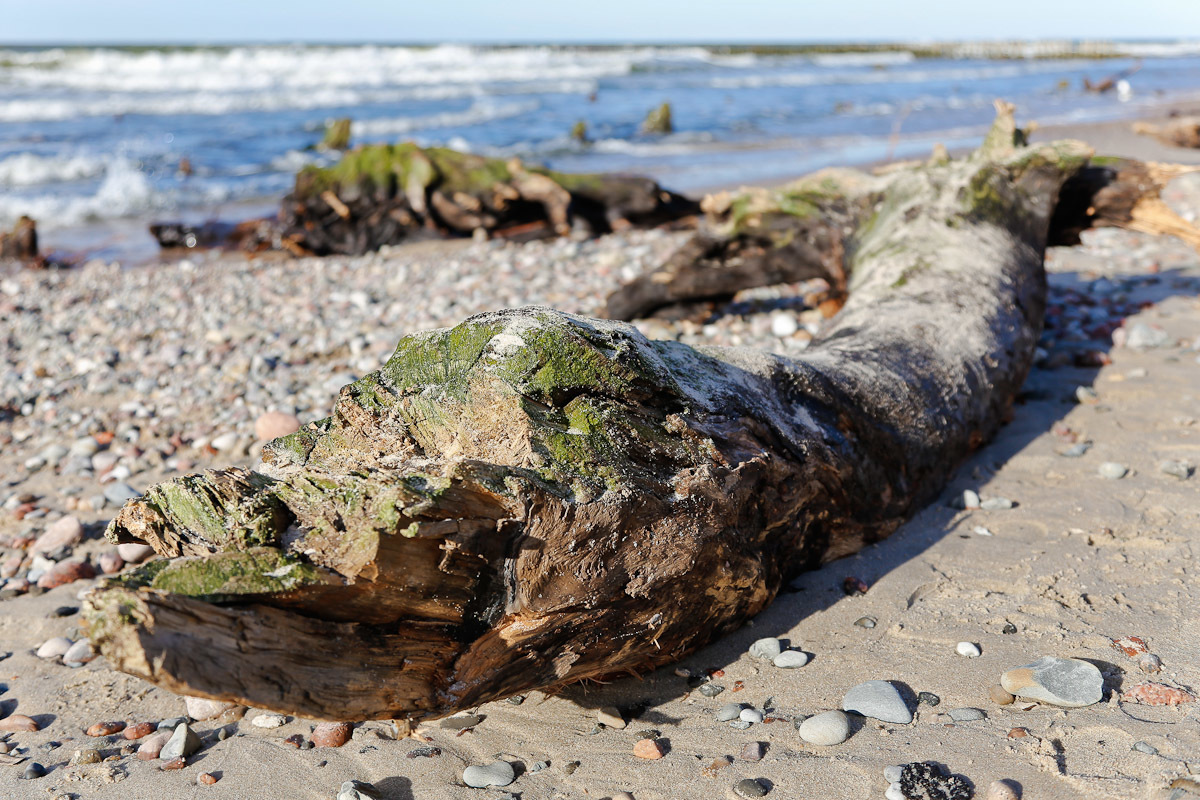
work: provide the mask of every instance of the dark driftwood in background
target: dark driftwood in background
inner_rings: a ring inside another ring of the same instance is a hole
[[[1042,254],[1059,189],[1090,155],[1078,142],[1025,147],[1006,108],[982,148],[966,160],[937,159],[877,176],[838,170],[814,178],[805,208],[817,252],[835,243],[840,259],[811,256],[821,269],[844,274],[849,300],[801,357],[793,359],[737,348],[694,349],[675,342],[649,341],[628,324],[580,318],[546,309],[519,309],[475,316],[455,328],[407,336],[384,368],[343,389],[333,416],[267,446],[264,474],[233,470],[171,480],[124,507],[109,530],[116,541],[146,541],[166,558],[111,582],[89,597],[85,614],[92,639],[114,666],[181,693],[217,697],[306,716],[342,719],[435,717],[518,692],[672,662],[763,610],[788,577],[886,536],[941,488],[957,464],[995,432],[1027,374],[1040,330],[1046,293]],[[744,206],[741,223],[761,226]]]

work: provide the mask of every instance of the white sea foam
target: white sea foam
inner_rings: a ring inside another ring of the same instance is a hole
[[[0,160],[0,187],[20,187],[90,178],[104,173],[109,160],[102,157],[82,155],[62,156],[42,156],[31,153],[21,153]]]
[[[356,137],[376,137],[400,135],[423,129],[468,126],[519,116],[536,111],[541,104],[536,100],[508,102],[497,102],[482,99],[465,110],[441,112],[435,114],[356,121],[352,123],[352,134]]]

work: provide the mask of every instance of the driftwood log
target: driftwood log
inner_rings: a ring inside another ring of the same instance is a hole
[[[411,142],[392,145],[364,145],[345,153],[337,164],[328,168],[308,167],[298,173],[293,191],[283,199],[277,233],[282,247],[300,253],[359,255],[425,232],[467,236],[481,229],[491,234],[525,238],[568,233],[577,221],[593,236],[628,226],[653,226],[696,213],[697,203],[664,189],[649,177],[563,173],[523,164],[519,159],[504,160],[463,153],[444,148],[421,148]]]
[[[1091,155],[1081,142],[1025,146],[1006,107],[980,150],[966,159],[937,161],[877,176],[845,171],[824,173],[812,235],[839,253],[849,293],[845,306],[798,359],[737,348],[694,349],[676,342],[649,341],[630,325],[533,308],[477,315],[456,327],[406,336],[384,368],[342,389],[333,416],[268,445],[261,471],[212,471],[164,482],[123,508],[107,532],[114,541],[147,541],[163,558],[110,581],[89,596],[84,614],[92,640],[113,666],[179,693],[226,699],[317,719],[433,718],[512,694],[673,662],[763,610],[789,577],[885,537],[940,490],[956,466],[998,429],[1030,367],[1046,302],[1042,252],[1060,188]]]
[[[754,187],[707,196],[701,204],[705,214],[696,233],[663,264],[617,289],[608,297],[603,315],[609,319],[630,320],[691,310],[698,303],[728,300],[743,289],[822,278],[830,285],[826,300],[836,308],[844,298],[851,278],[846,250],[861,239],[862,207],[844,192],[829,189],[845,184],[845,173],[831,169],[773,189]],[[1179,216],[1160,197],[1169,180],[1200,168],[1094,156],[1064,182],[1050,222],[1047,243],[1054,245],[1079,245],[1081,231],[1093,227],[1119,227],[1146,233],[1174,235],[1200,251],[1200,228]],[[943,160],[945,155],[935,155],[932,164]]]

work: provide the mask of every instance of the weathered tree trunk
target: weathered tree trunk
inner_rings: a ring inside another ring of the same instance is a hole
[[[115,541],[146,541],[165,558],[112,581],[89,597],[85,615],[92,639],[114,666],[178,692],[222,698],[305,716],[343,719],[435,717],[511,694],[674,661],[763,610],[788,577],[885,537],[941,488],[957,464],[995,432],[1026,375],[1040,330],[1045,296],[1042,248],[1059,189],[1090,155],[1080,142],[1022,147],[1007,108],[979,152],[964,160],[932,163],[882,176],[827,174],[817,209],[835,209],[850,299],[801,358],[647,340],[631,326],[533,308],[478,315],[455,327],[405,337],[384,368],[343,389],[332,416],[268,445],[262,474],[232,469],[162,483],[123,508],[108,532]]]

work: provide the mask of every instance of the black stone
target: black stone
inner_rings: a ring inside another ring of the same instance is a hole
[[[737,782],[734,786],[734,789],[738,795],[747,798],[760,798],[765,796],[768,792],[767,788],[757,779],[747,778]]]
[[[939,696],[930,692],[921,691],[918,696],[918,702],[932,706],[936,706],[940,704],[941,700]]]
[[[914,762],[903,766],[900,782],[901,792],[907,800],[969,800],[973,795],[973,790],[970,784],[960,777],[948,774],[944,768],[933,762]]]

